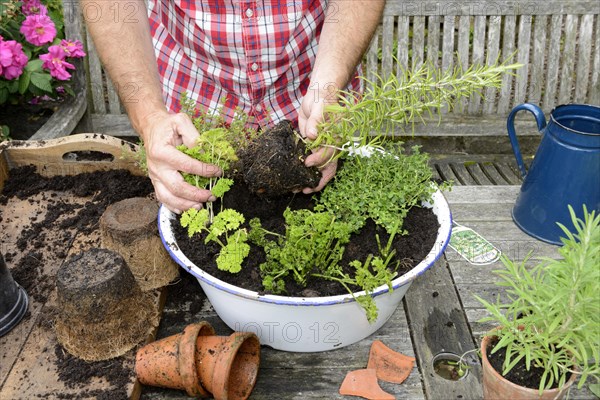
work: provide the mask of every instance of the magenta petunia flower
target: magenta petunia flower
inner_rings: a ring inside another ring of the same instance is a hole
[[[67,80],[71,78],[71,74],[66,69],[76,69],[73,65],[65,61],[66,53],[62,47],[56,45],[48,47],[49,53],[41,55],[40,54],[40,58],[43,62],[42,67],[50,71],[50,75],[55,78],[59,80]]]
[[[23,52],[21,44],[13,40],[6,41],[0,40],[0,76],[4,77],[5,79],[10,80],[17,78],[22,74],[24,68],[27,63],[28,59],[24,52]]]
[[[36,46],[40,46],[53,41],[57,32],[54,24],[50,17],[46,15],[29,15],[23,22],[20,31],[25,37],[27,41]]]
[[[24,15],[28,16],[29,15],[47,15],[47,8],[42,4],[40,0],[24,0],[21,9]]]
[[[63,49],[68,57],[79,58],[83,57],[87,54],[83,50],[83,44],[79,40],[71,41],[62,39],[60,45]]]

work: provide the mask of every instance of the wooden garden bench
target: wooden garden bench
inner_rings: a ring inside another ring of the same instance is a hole
[[[444,69],[459,66],[466,69],[469,65],[490,63],[514,53],[513,61],[525,64],[514,76],[506,76],[501,89],[474,95],[459,108],[448,114],[440,126],[435,123],[416,127],[414,135],[433,139],[438,148],[448,149],[466,137],[505,136],[505,118],[512,107],[524,102],[536,103],[547,113],[557,105],[570,102],[600,104],[600,4],[595,0],[486,0],[451,2],[435,0],[387,0],[382,22],[367,54],[363,73],[370,79],[399,71],[403,68],[418,66],[426,62]],[[63,0],[65,11],[65,23],[68,37],[79,37],[87,46],[87,83],[88,95],[87,130],[127,137],[134,134],[114,87],[101,65],[91,40],[84,27],[78,0]],[[327,18],[335,23],[335,8],[331,9]],[[510,152],[507,140],[502,146],[501,152]],[[478,149],[469,147],[456,150],[470,152]],[[480,142],[474,140],[469,144],[477,146]],[[534,129],[528,134],[538,137]]]

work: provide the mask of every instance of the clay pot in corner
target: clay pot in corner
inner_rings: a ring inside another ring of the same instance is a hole
[[[151,343],[137,350],[135,370],[141,384],[184,390],[192,397],[213,397],[218,400],[242,400],[248,398],[256,382],[260,358],[260,344],[256,334],[236,332],[229,336],[215,336],[213,327],[205,321],[186,326],[183,332]]]
[[[483,377],[483,392],[485,400],[500,400],[509,399],[532,400],[552,400],[561,399],[568,390],[574,383],[578,376],[572,373],[570,378],[561,389],[544,390],[540,396],[539,390],[525,387],[516,384],[504,378],[490,363],[487,357],[487,352],[491,345],[494,336],[485,336],[482,341],[481,346],[481,350]]]

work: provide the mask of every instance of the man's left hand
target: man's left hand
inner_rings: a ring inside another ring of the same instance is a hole
[[[332,104],[337,103],[337,87],[332,83],[326,85],[321,90],[309,88],[302,102],[298,115],[298,123],[301,136],[306,139],[311,141],[316,139],[318,134],[317,126],[323,119],[324,109],[327,104]],[[313,150],[313,154],[306,158],[305,165],[309,167],[317,166],[323,175],[317,187],[313,188],[304,188],[303,193],[308,194],[322,190],[326,185],[335,175],[337,168],[337,160],[332,160],[336,153],[335,149],[327,147],[321,147]]]

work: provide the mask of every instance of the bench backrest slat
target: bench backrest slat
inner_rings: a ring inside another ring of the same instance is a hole
[[[371,81],[392,74],[401,74],[408,68],[416,68],[425,63],[444,70],[459,66],[464,69],[474,64],[491,64],[514,53],[512,61],[526,64],[512,76],[504,76],[501,89],[487,89],[464,101],[451,112],[455,114],[507,114],[511,108],[522,102],[533,102],[549,112],[555,105],[573,102],[600,104],[600,3],[596,0],[482,0],[441,2],[437,0],[387,0],[382,21],[366,55],[362,73]],[[91,39],[84,29],[78,0],[63,0],[65,11],[65,28],[68,36],[78,38],[87,43],[87,71],[91,112],[97,114],[122,114],[123,109],[112,83],[102,68]]]
[[[458,104],[452,113],[483,114],[506,114],[516,105],[525,102],[533,102],[548,112],[557,105],[571,102],[597,104],[600,97],[600,34],[600,2],[584,0],[541,0],[441,2],[434,0],[411,1],[387,0],[383,21],[378,31],[377,44],[369,49],[365,71],[377,71],[384,79],[390,70],[400,74],[407,68],[415,68],[425,62],[436,68],[448,69],[459,65],[463,70],[474,64],[484,65],[513,56],[511,60],[525,65],[513,74],[504,76],[500,89],[487,89]],[[387,53],[395,48],[393,55]]]

